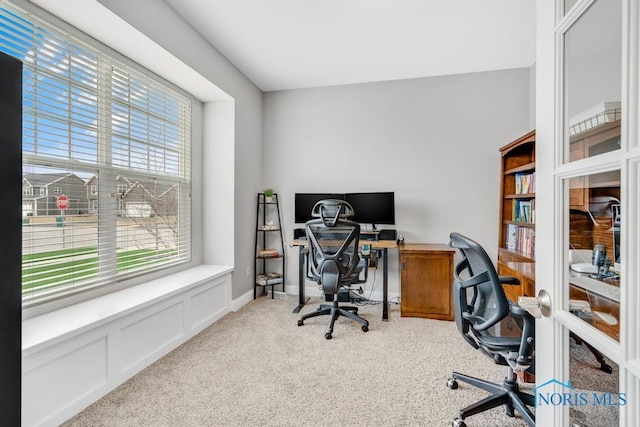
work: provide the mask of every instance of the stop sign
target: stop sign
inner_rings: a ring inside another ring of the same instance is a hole
[[[64,210],[68,208],[69,206],[69,201],[68,197],[64,195],[60,195],[57,199],[57,208],[61,210]]]

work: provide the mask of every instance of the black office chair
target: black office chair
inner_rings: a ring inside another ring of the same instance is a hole
[[[313,208],[312,217],[317,218],[307,222],[305,228],[309,246],[308,258],[308,277],[321,285],[327,301],[333,301],[332,305],[321,305],[316,311],[303,315],[298,322],[298,326],[302,326],[305,320],[314,317],[325,315],[330,315],[331,319],[328,331],[324,334],[326,339],[331,339],[335,322],[339,316],[347,317],[362,324],[362,331],[367,332],[369,324],[367,320],[357,315],[358,307],[350,306],[339,306],[337,295],[341,287],[353,284],[366,282],[367,276],[366,259],[359,254],[359,246],[360,224],[349,220],[354,214],[353,208],[345,201],[332,199],[320,200]],[[364,269],[364,279],[359,278]]]
[[[470,416],[502,405],[506,405],[506,414],[513,418],[515,409],[529,425],[535,426],[535,416],[527,406],[535,407],[535,399],[533,395],[519,391],[517,380],[517,372],[526,371],[533,374],[534,368],[534,318],[526,311],[508,300],[502,287],[503,284],[517,284],[518,280],[512,277],[499,277],[492,262],[482,247],[472,240],[457,233],[451,233],[449,246],[458,249],[463,259],[456,267],[453,288],[453,295],[456,325],[464,338],[470,345],[486,354],[497,364],[507,366],[507,376],[502,384],[497,384],[455,372],[446,384],[452,389],[458,388],[457,379],[492,393],[490,396],[461,410],[458,418],[454,419],[453,425],[457,427],[467,426],[463,420]]]

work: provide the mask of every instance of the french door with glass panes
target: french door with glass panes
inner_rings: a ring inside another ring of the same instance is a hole
[[[638,134],[640,77],[639,72],[639,9],[638,0],[537,0],[536,118],[537,173],[536,282],[537,292],[547,292],[551,308],[549,316],[536,321],[536,408],[537,426],[640,426],[640,347],[639,236],[640,147]]]

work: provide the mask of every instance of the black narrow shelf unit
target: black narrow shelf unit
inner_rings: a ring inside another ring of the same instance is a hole
[[[271,287],[271,298],[275,297],[275,285],[282,285],[282,292],[285,293],[285,250],[279,198],[276,192],[269,198],[263,193],[257,193],[255,247],[254,280],[254,300],[258,296],[267,294],[268,287]]]

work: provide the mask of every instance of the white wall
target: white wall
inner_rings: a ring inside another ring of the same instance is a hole
[[[395,191],[396,199],[396,228],[408,242],[447,243],[451,230],[467,234],[485,246],[494,260],[497,255],[499,172],[500,147],[530,130],[530,68],[429,78],[266,93],[264,99],[264,184],[278,191],[283,208],[283,220],[288,240],[292,237],[295,192]],[[297,249],[289,249],[287,292],[297,292]],[[398,291],[397,253],[390,255],[390,294]],[[376,289],[381,289],[381,277],[377,278]]]

